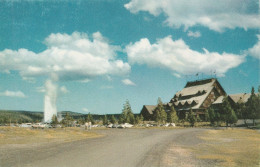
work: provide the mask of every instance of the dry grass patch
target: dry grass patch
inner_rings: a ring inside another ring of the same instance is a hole
[[[256,167],[260,166],[260,135],[259,131],[243,129],[230,129],[226,130],[211,130],[207,131],[202,135],[197,137],[205,141],[204,143],[194,146],[193,150],[196,154],[197,158],[202,159],[213,160],[218,162],[219,166],[235,167],[239,166],[246,167],[250,166],[251,167]]]
[[[11,144],[37,144],[41,143],[60,142],[67,142],[89,138],[101,137],[101,135],[95,133],[90,131],[85,131],[84,129],[78,128],[69,128],[63,129],[59,128],[55,129],[32,129],[28,128],[10,127],[0,127],[0,146]]]

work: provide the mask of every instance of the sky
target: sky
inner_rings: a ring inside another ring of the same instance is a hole
[[[257,89],[260,84],[259,76],[260,58],[260,25],[259,0],[188,0],[184,1],[170,0],[65,0],[0,0],[0,109],[15,110],[44,111],[44,100],[48,88],[47,83],[51,82],[55,89],[55,101],[58,111],[70,111],[83,113],[102,114],[122,113],[123,103],[128,99],[134,113],[139,113],[143,105],[155,105],[159,96],[164,103],[169,102],[176,92],[182,90],[186,82],[205,78],[216,77],[225,90],[227,94],[243,93],[250,92],[253,85]]]

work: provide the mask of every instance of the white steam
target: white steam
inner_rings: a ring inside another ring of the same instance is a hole
[[[51,122],[52,116],[55,115],[57,116],[56,99],[57,101],[57,85],[54,84],[51,80],[47,80],[45,84],[45,92],[44,109],[44,122]]]

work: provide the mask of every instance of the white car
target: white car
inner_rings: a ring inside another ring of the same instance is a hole
[[[117,127],[120,128],[129,128],[133,127],[133,125],[128,123],[123,123],[125,124],[121,124]]]
[[[175,127],[176,126],[175,123],[171,123],[169,126]]]
[[[113,126],[113,124],[109,124],[108,126],[107,124],[107,128],[112,128]]]
[[[170,126],[170,123],[167,123],[163,126],[167,127]]]
[[[37,124],[33,124],[32,127],[33,128],[38,128],[43,129],[47,126],[45,124],[39,123],[35,123]]]

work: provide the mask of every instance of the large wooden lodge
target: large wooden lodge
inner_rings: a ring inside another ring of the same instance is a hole
[[[197,116],[198,116],[202,119],[204,118],[205,112],[211,105],[217,105],[221,104],[225,96],[228,96],[229,101],[234,104],[240,102],[238,101],[246,102],[250,96],[250,94],[243,94],[227,95],[225,91],[216,78],[212,78],[208,79],[200,80],[197,81],[187,82],[186,86],[180,91],[177,92],[174,96],[168,103],[164,104],[164,107],[167,113],[173,105],[178,114],[185,114],[191,109],[195,112]],[[152,120],[154,111],[155,110],[157,105],[144,105],[141,111],[141,113],[143,116],[145,120]]]

